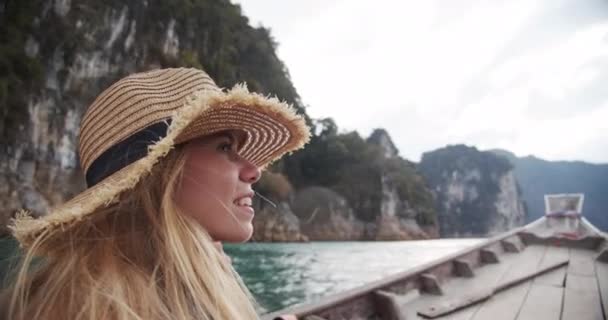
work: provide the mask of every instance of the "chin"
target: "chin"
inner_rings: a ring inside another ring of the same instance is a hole
[[[238,230],[238,232],[236,232],[225,235],[224,239],[221,239],[221,241],[233,243],[242,243],[246,242],[252,237],[253,233],[253,227],[250,223],[248,224],[243,226],[242,230]]]

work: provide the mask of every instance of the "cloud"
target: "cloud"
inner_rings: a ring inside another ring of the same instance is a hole
[[[295,85],[313,117],[333,117],[342,130],[357,130],[365,136],[378,126],[387,129],[403,156],[416,161],[423,152],[454,143],[465,143],[483,148],[506,148],[517,154],[531,154],[550,159],[581,159],[598,162],[608,162],[608,139],[601,139],[608,128],[594,118],[607,112],[608,92],[600,88],[608,77],[608,48],[606,44],[608,3],[599,0],[489,1],[474,0],[462,1],[289,1],[267,0],[263,2],[240,1],[247,16],[271,28],[279,45],[278,54],[285,61]],[[552,139],[558,139],[561,144],[554,144]]]
[[[546,158],[567,160],[582,159],[598,162],[608,160],[607,142],[597,138],[605,135],[608,127],[600,117],[608,112],[608,93],[601,88],[608,78],[608,44],[605,39],[608,32],[608,23],[596,23],[566,34],[562,39],[506,58],[488,70],[486,76],[475,80],[484,84],[484,90],[480,91],[475,100],[468,97],[469,103],[464,106],[458,118],[461,125],[451,132],[465,141],[474,141],[478,145],[485,148],[497,147],[512,150],[519,154],[535,154]]]

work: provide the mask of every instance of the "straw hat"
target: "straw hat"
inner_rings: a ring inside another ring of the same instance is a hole
[[[23,246],[28,246],[41,232],[59,232],[88,217],[99,207],[106,206],[118,200],[119,195],[135,186],[142,176],[150,172],[154,165],[176,145],[191,139],[230,129],[237,129],[245,131],[247,138],[238,151],[240,155],[262,169],[285,154],[301,148],[309,141],[310,132],[302,116],[296,114],[293,108],[275,98],[268,98],[255,93],[250,93],[244,85],[238,85],[226,92],[222,91],[205,72],[197,69],[178,68],[157,70],[130,75],[120,80],[102,92],[84,114],[81,124],[79,140],[79,153],[81,166],[87,181],[88,188],[69,201],[53,209],[47,215],[34,219],[24,210],[18,213],[10,227],[14,235]]]

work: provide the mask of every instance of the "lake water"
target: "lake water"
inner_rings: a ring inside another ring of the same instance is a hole
[[[232,263],[265,312],[275,311],[296,304],[315,301],[325,296],[352,288],[386,276],[412,268],[478,243],[484,239],[442,239],[432,240],[383,242],[321,242],[299,243],[251,243],[235,245],[227,244],[223,248],[232,258]]]

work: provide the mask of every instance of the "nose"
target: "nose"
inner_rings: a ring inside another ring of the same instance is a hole
[[[240,179],[245,182],[252,184],[256,183],[259,180],[261,176],[261,172],[260,168],[248,161],[243,159],[244,164],[240,172]]]

